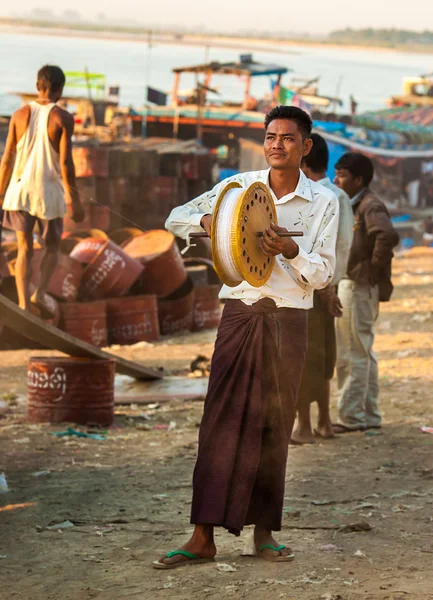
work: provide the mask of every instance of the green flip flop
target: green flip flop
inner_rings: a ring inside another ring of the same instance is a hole
[[[263,554],[264,549],[269,549],[279,553],[287,547],[283,545],[275,546],[269,544],[262,544],[257,550],[257,556],[262,559],[272,562],[290,562],[294,560],[295,554],[281,555],[274,557],[267,555]]]
[[[168,552],[165,557],[157,561],[153,561],[152,568],[164,570],[172,569],[192,564],[202,564],[212,562],[214,562],[214,558],[206,558],[200,557],[194,554],[184,550],[175,550],[177,551]],[[165,558],[171,558],[178,555],[183,556],[189,560],[175,562],[177,563],[167,564],[160,561]]]

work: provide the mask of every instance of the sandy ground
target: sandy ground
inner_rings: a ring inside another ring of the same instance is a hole
[[[433,597],[433,435],[421,433],[420,425],[433,425],[431,394],[433,375],[433,256],[395,260],[395,296],[390,304],[382,305],[376,345],[380,361],[381,403],[385,425],[382,432],[355,433],[313,446],[291,448],[289,453],[283,528],[278,539],[292,547],[297,559],[290,564],[274,564],[239,555],[251,533],[247,530],[240,539],[218,531],[218,563],[163,572],[150,569],[150,562],[167,551],[177,548],[189,536],[190,483],[197,447],[197,432],[202,410],[202,402],[173,401],[159,406],[126,406],[117,408],[116,423],[104,440],[57,438],[49,433],[66,429],[63,425],[28,425],[25,420],[25,380],[28,351],[0,353],[0,394],[10,399],[11,412],[0,421],[0,472],[4,469],[11,491],[0,496],[0,599],[81,600],[92,598],[108,600],[168,598],[177,600],[229,598],[307,600],[425,600]],[[189,370],[190,361],[200,354],[211,356],[214,332],[182,337],[122,353],[177,373]],[[372,528],[367,531],[346,532],[343,525],[363,522]],[[68,529],[47,528],[67,520],[74,525]],[[5,507],[25,503],[32,504],[9,511]],[[169,429],[151,429],[155,425],[170,425]]]

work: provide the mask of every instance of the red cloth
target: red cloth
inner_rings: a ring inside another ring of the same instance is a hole
[[[265,299],[249,306],[238,300],[227,300],[219,328],[212,362],[210,380],[199,437],[199,451],[194,475],[191,523],[223,526],[236,535],[248,524],[258,524],[275,531],[280,530],[283,507],[287,453],[295,416],[296,403],[307,346],[307,311],[299,309],[277,308],[273,300]]]

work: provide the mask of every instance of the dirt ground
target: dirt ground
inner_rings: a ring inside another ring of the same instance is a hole
[[[168,598],[177,600],[229,598],[307,600],[425,600],[433,598],[433,435],[420,432],[420,426],[433,424],[432,391],[433,371],[433,255],[396,259],[394,268],[396,289],[392,302],[382,305],[376,345],[380,363],[381,405],[385,425],[381,432],[354,433],[312,446],[289,449],[283,530],[277,539],[291,546],[297,558],[290,564],[273,564],[240,554],[251,533],[247,529],[240,539],[219,530],[217,537],[218,550],[217,563],[162,572],[150,568],[151,561],[182,544],[192,530],[189,521],[191,481],[203,402],[177,400],[158,406],[117,406],[116,423],[103,441],[70,437],[59,438],[49,434],[66,429],[64,425],[28,425],[25,420],[25,377],[29,351],[0,352],[0,396],[10,404],[11,412],[0,420],[0,470],[5,472],[11,492],[0,496],[0,598],[31,600],[110,600]],[[181,337],[140,348],[122,350],[122,355],[164,368],[169,373],[187,372],[197,354],[211,356],[215,331]],[[345,532],[344,525],[363,522],[372,529]],[[67,520],[74,525],[64,529],[49,527]],[[7,505],[31,504],[9,510]]]

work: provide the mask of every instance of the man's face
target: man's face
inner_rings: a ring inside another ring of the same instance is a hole
[[[293,168],[299,168],[303,157],[307,155],[311,149],[312,143],[311,139],[303,139],[302,135],[295,121],[287,119],[275,119],[269,125],[265,133],[264,150],[265,159],[271,168],[278,170],[283,170]]]
[[[354,177],[347,169],[341,168],[343,169],[336,169],[335,174],[334,182],[337,186],[345,191],[351,199],[365,187],[362,177],[358,176]]]

